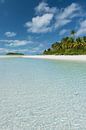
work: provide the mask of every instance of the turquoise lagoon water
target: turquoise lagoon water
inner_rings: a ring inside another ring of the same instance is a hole
[[[62,61],[34,59],[12,58],[7,58],[5,59],[0,59],[0,130],[86,130],[86,62],[63,61]]]

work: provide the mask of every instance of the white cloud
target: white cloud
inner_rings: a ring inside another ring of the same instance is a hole
[[[21,53],[34,54],[41,53],[44,49],[44,45],[43,44],[39,44],[34,47],[29,46],[28,48],[17,48],[13,49],[15,48],[11,48],[7,47],[9,48],[3,47],[5,48],[0,48],[0,54],[4,54],[10,52],[16,52]],[[7,41],[1,40],[5,42]],[[1,42],[1,41],[0,40],[0,42]]]
[[[7,53],[9,50],[6,48],[0,48],[0,54],[3,53]]]
[[[24,25],[27,27],[27,31],[29,32],[36,33],[43,33],[50,32],[52,29],[51,23],[56,12],[57,12],[57,8],[55,7],[49,7],[48,3],[44,2],[43,2],[39,3],[39,4],[35,9],[37,16],[33,17],[32,20],[33,21],[29,21]]]
[[[8,37],[15,37],[16,35],[16,33],[14,32],[5,32],[5,36]]]
[[[52,13],[49,13],[45,14],[41,16],[37,16],[31,19],[33,20],[31,22],[27,22],[25,25],[28,29],[27,28],[28,32],[39,33],[43,33],[50,32],[51,31],[51,27],[49,26],[53,18],[53,14]]]
[[[64,29],[60,31],[59,34],[59,35],[63,35],[69,31],[66,29]]]
[[[32,44],[34,42],[27,40],[0,40],[0,43],[4,43],[6,46],[13,47],[24,46],[28,44]]]
[[[59,13],[56,18],[55,28],[61,27],[71,22],[73,18],[79,16],[79,11],[80,13],[81,9],[79,5],[75,3],[72,3],[72,4],[62,10],[62,8],[59,12]]]
[[[2,54],[10,52],[14,52],[25,53],[30,51],[27,49],[14,49],[10,48],[12,49],[6,48],[0,48],[0,54]]]
[[[40,2],[42,3],[38,3],[40,4],[35,8],[36,14],[49,13],[54,13],[52,14],[56,13],[57,9],[56,7],[49,7],[49,5],[45,2]]]
[[[24,53],[30,51],[27,49],[9,49],[9,52],[15,52]]]
[[[10,46],[14,47],[27,45],[27,41],[25,40],[13,40],[8,42],[10,42],[11,43],[7,45]]]
[[[55,24],[55,28],[63,27],[65,25],[71,22],[71,20],[69,19],[65,19],[60,21],[59,19]]]
[[[86,34],[86,20],[85,20],[80,23],[80,27],[77,31],[76,36],[79,36],[84,34],[85,36]]]
[[[42,52],[44,49],[44,45],[42,44],[37,45],[39,46],[34,47],[28,51],[30,52],[29,53],[33,54],[36,53],[34,54],[38,53],[42,53]]]
[[[48,3],[44,2],[41,2],[35,9],[37,16],[36,16],[32,18],[32,21],[28,21],[25,25],[27,27],[27,31],[29,32],[36,33],[44,33],[52,31],[57,29],[58,28],[62,27],[68,24],[73,21],[74,18],[78,18],[81,17],[82,9],[80,5],[76,3],[72,3],[72,4],[62,9],[63,8],[59,9],[55,7],[49,7]]]

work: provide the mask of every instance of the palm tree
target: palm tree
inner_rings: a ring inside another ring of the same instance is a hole
[[[71,35],[75,40],[75,34],[76,34],[75,30],[73,30],[71,31]]]
[[[46,54],[47,52],[47,50],[44,50],[43,54]]]
[[[54,50],[56,50],[58,48],[59,44],[59,42],[55,42],[57,43],[52,44],[51,48]]]
[[[86,36],[83,37],[84,42],[86,42]]]
[[[76,41],[78,44],[82,42],[82,41],[81,37],[77,37],[79,38],[76,38]]]

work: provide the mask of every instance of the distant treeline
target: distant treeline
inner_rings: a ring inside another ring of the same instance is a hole
[[[80,53],[80,55],[84,54],[82,55],[86,54],[86,36],[75,38],[75,31],[71,31],[71,36],[70,37],[66,37],[61,40],[60,42],[56,42],[52,44],[51,48],[48,49],[43,52],[43,54],[50,55],[55,55],[53,54],[58,55],[79,55]]]
[[[5,55],[23,55],[25,54],[13,52],[10,52]]]

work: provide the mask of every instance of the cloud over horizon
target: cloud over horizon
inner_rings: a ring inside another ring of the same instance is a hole
[[[84,34],[85,36],[86,34],[86,20],[84,20],[80,22],[80,26],[76,33],[76,36],[79,36]]]
[[[53,17],[53,14],[46,13],[48,14],[45,14],[41,16],[37,16],[33,18],[32,17],[32,22],[28,22],[24,25],[28,28],[27,30],[28,32],[39,33],[43,33],[50,32],[51,31],[51,27],[49,26]]]
[[[5,34],[4,35],[9,38],[14,37],[17,35],[15,32],[5,32]]]
[[[62,10],[61,8],[59,11],[59,13],[56,18],[55,28],[61,27],[73,21],[72,20],[72,19],[79,16],[79,12],[81,11],[81,7],[77,4],[76,3],[72,3],[72,4],[66,7]]]
[[[13,47],[24,46],[28,44],[32,44],[34,42],[27,40],[0,40],[0,43],[2,43],[6,46]]]
[[[35,7],[36,14],[40,14],[51,13],[53,14],[57,12],[57,8],[55,7],[49,7],[48,3],[42,1],[42,3],[41,1],[37,7]]]
[[[58,9],[60,8],[54,7],[49,7],[48,3],[44,2],[40,2],[38,6],[36,8],[35,6],[35,11],[37,15],[38,16],[33,17],[32,20],[33,21],[29,21],[25,23],[26,28],[27,26],[27,30],[30,34],[30,32],[35,33],[43,33],[52,32],[56,30],[65,26],[66,25],[71,24],[69,23],[73,22],[73,19],[76,18],[80,17],[81,16],[80,12],[81,14],[82,9],[80,5],[76,3],[72,3],[68,6],[64,8]]]

